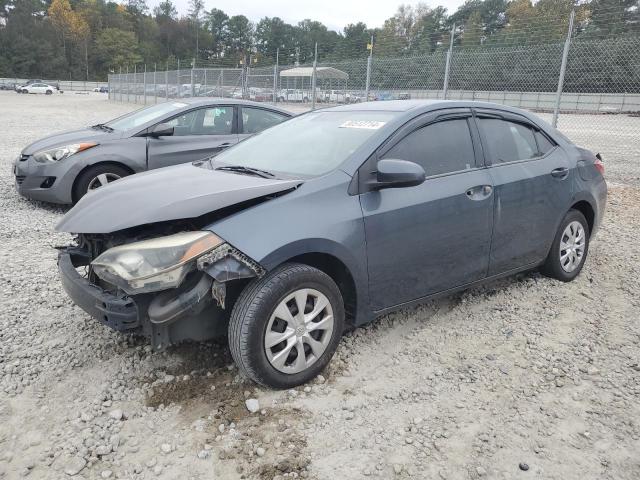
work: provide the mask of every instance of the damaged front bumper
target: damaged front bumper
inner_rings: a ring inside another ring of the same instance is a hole
[[[187,340],[201,341],[225,335],[229,312],[225,308],[228,282],[264,275],[264,269],[257,263],[228,244],[223,244],[197,259],[197,270],[190,273],[179,287],[157,292],[134,295],[128,295],[120,289],[104,287],[92,282],[77,269],[85,268],[88,272],[90,260],[87,255],[76,247],[70,247],[60,250],[58,258],[58,267],[63,287],[75,304],[101,323],[117,331],[142,335],[149,338],[154,348],[158,349]]]

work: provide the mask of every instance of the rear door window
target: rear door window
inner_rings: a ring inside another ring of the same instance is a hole
[[[478,118],[479,128],[485,140],[486,146],[491,160],[493,164],[521,160],[526,160],[540,156],[535,138],[533,129],[523,124],[502,119],[488,118]]]
[[[382,158],[406,160],[416,163],[422,166],[428,176],[436,175],[469,169],[475,166],[475,160],[473,146],[469,127],[467,119],[452,119],[438,122],[419,128],[406,136],[384,154]]]
[[[288,118],[288,117],[279,113],[263,109],[246,107],[242,107],[242,123],[243,121],[242,133],[247,134],[253,134],[280,123]]]

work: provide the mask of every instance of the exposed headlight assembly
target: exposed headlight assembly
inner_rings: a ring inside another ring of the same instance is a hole
[[[91,263],[93,270],[98,277],[117,286],[129,294],[137,294],[158,291],[176,287],[181,284],[187,274],[196,268],[195,262],[197,258],[225,242],[211,232],[199,231],[192,231],[128,244],[112,248],[104,252]]]
[[[56,162],[62,160],[82,151],[89,149],[98,145],[97,143],[90,142],[88,143],[81,143],[68,145],[38,152],[33,155],[33,157],[37,162],[42,163]]]

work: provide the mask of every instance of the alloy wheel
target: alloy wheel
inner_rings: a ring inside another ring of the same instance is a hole
[[[565,229],[560,240],[560,263],[563,270],[568,273],[573,272],[583,261],[586,243],[586,236],[584,228],[580,222],[576,221],[572,221]]]
[[[268,322],[264,338],[265,353],[270,364],[278,371],[289,374],[294,374],[303,371],[312,365],[321,357],[331,340],[334,326],[334,319],[333,310],[327,297],[316,289],[304,288],[295,291],[286,296],[277,306],[273,312]]]
[[[91,179],[88,185],[87,191],[95,190],[96,189],[121,178],[122,177],[118,175],[113,173],[103,173]]]

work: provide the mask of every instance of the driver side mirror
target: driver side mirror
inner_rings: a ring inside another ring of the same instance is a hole
[[[410,161],[393,159],[382,159],[377,164],[377,169],[376,180],[373,186],[375,189],[407,187],[421,185],[425,180],[426,174],[423,168],[416,163]]]
[[[174,127],[168,124],[164,123],[159,123],[149,129],[148,134],[150,136],[156,138],[163,136],[172,136],[174,133]]]

